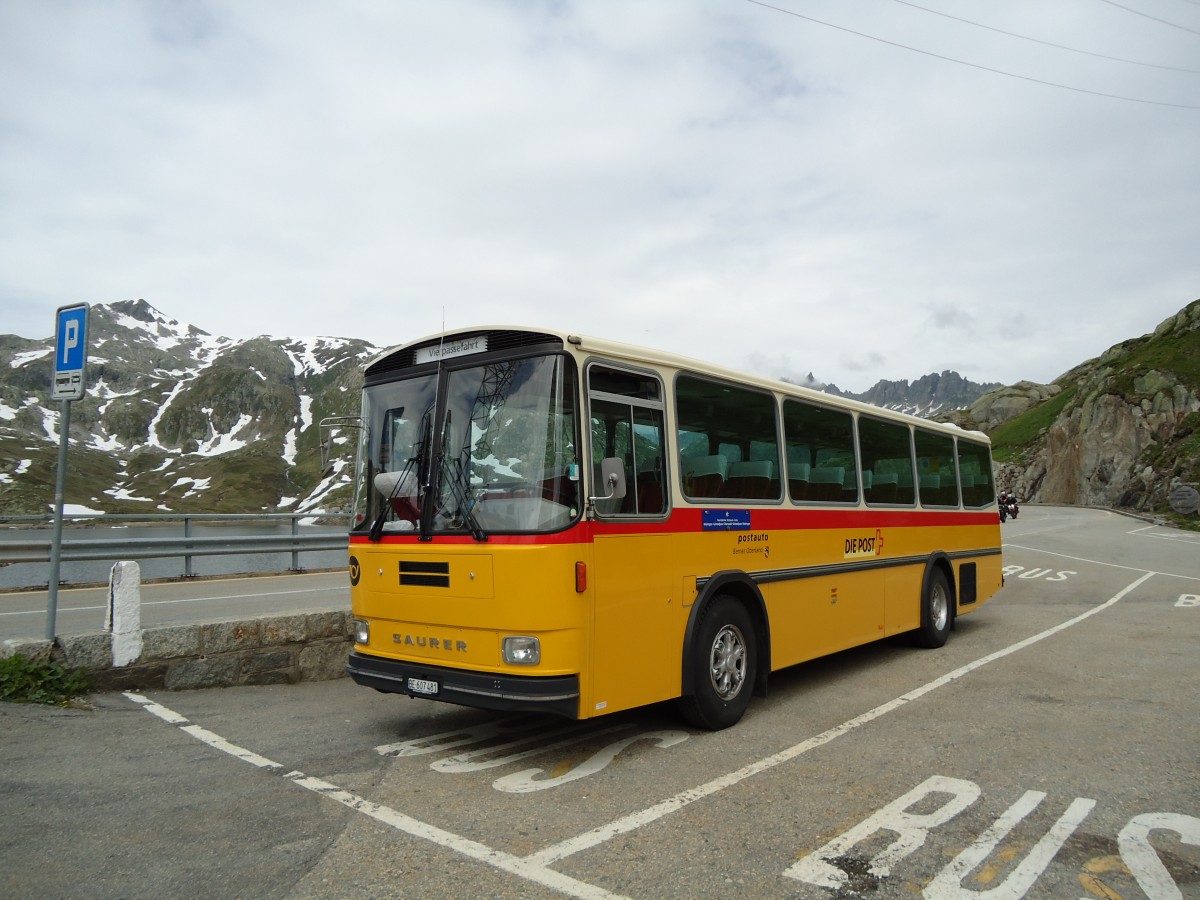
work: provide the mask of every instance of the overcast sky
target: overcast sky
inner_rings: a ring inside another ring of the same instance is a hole
[[[81,2],[0,1],[0,333],[48,337],[58,305],[144,298],[168,316],[230,338],[330,334],[391,345],[447,328],[492,323],[542,325],[650,345],[777,377],[815,376],[849,390],[952,368],[975,381],[1048,381],[1120,340],[1141,335],[1200,295],[1200,0],[1015,0],[995,3],[804,0],[669,0],[361,2]]]

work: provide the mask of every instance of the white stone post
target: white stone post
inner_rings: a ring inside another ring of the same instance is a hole
[[[111,645],[114,667],[122,667],[134,662],[140,657],[143,647],[140,619],[140,565],[135,561],[120,561],[113,566],[110,577],[109,601],[106,613],[105,628],[111,635]]]

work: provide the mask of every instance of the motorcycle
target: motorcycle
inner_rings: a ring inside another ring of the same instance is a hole
[[[1000,521],[1003,523],[1010,517],[1016,519],[1019,513],[1019,507],[1013,495],[1002,495],[999,499],[998,505]]]

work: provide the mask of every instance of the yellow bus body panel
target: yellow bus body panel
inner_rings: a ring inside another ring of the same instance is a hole
[[[371,623],[371,643],[360,649],[385,658],[518,675],[556,675],[578,673],[585,648],[582,639],[589,612],[586,600],[574,591],[575,562],[581,559],[579,544],[497,545],[492,549],[452,544],[354,544],[350,554],[358,561],[359,583],[351,587],[352,614]],[[536,668],[503,664],[500,643],[505,635],[538,636],[541,642],[542,662]],[[445,565],[448,570],[443,582],[439,575],[420,572],[415,580],[437,580],[435,584],[403,583],[401,569],[407,563]]]
[[[687,611],[683,608],[674,547],[681,541],[677,534],[625,534],[597,536],[594,543],[594,563],[590,568],[590,594],[595,609],[589,665],[581,667],[581,692],[581,716],[588,716],[640,706],[679,696],[683,635]]]
[[[743,573],[758,583],[770,633],[770,670],[777,670],[920,626],[923,581],[930,559],[941,552],[949,559],[957,598],[964,565],[975,565],[976,602],[954,607],[960,617],[982,606],[1002,585],[999,524],[874,526],[873,513],[851,510],[850,526],[823,528],[753,528],[748,531],[603,531],[577,543],[355,543],[350,546],[360,576],[351,589],[353,613],[371,624],[371,643],[357,649],[383,658],[516,676],[578,675],[580,719],[679,697],[686,627],[701,583],[721,572]],[[540,639],[542,659],[535,667],[503,662],[501,644],[505,635],[530,635]],[[576,591],[576,564],[586,567],[584,591]],[[820,520],[822,513],[793,512],[794,521]],[[414,568],[417,583],[406,583],[401,570]],[[923,514],[913,511],[905,519],[919,523]]]

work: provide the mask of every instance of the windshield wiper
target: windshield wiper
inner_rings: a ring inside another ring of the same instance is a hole
[[[380,541],[388,515],[391,510],[391,501],[400,494],[402,486],[411,485],[414,467],[418,468],[417,481],[418,498],[417,509],[421,508],[420,493],[421,495],[420,473],[425,467],[422,462],[425,458],[431,426],[431,412],[427,411],[423,417],[420,428],[421,437],[415,445],[413,454],[406,463],[390,492],[386,495],[379,514],[372,524],[367,540],[376,543]]]
[[[461,460],[455,459],[453,463],[455,470],[451,483],[454,497],[458,504],[457,513],[461,522],[470,532],[477,541],[483,542],[488,540],[488,535],[479,524],[472,511],[478,500],[473,496],[467,483],[467,468],[463,465]]]
[[[456,505],[454,519],[468,530],[477,541],[484,542],[488,540],[488,534],[481,528],[472,511],[476,501],[471,494],[468,482],[468,469],[461,457],[451,460],[449,467],[453,470],[449,475],[449,486],[453,501]],[[439,474],[438,497],[441,497],[442,486],[441,482],[447,474],[446,449],[450,433],[451,411],[447,409],[437,468]]]

